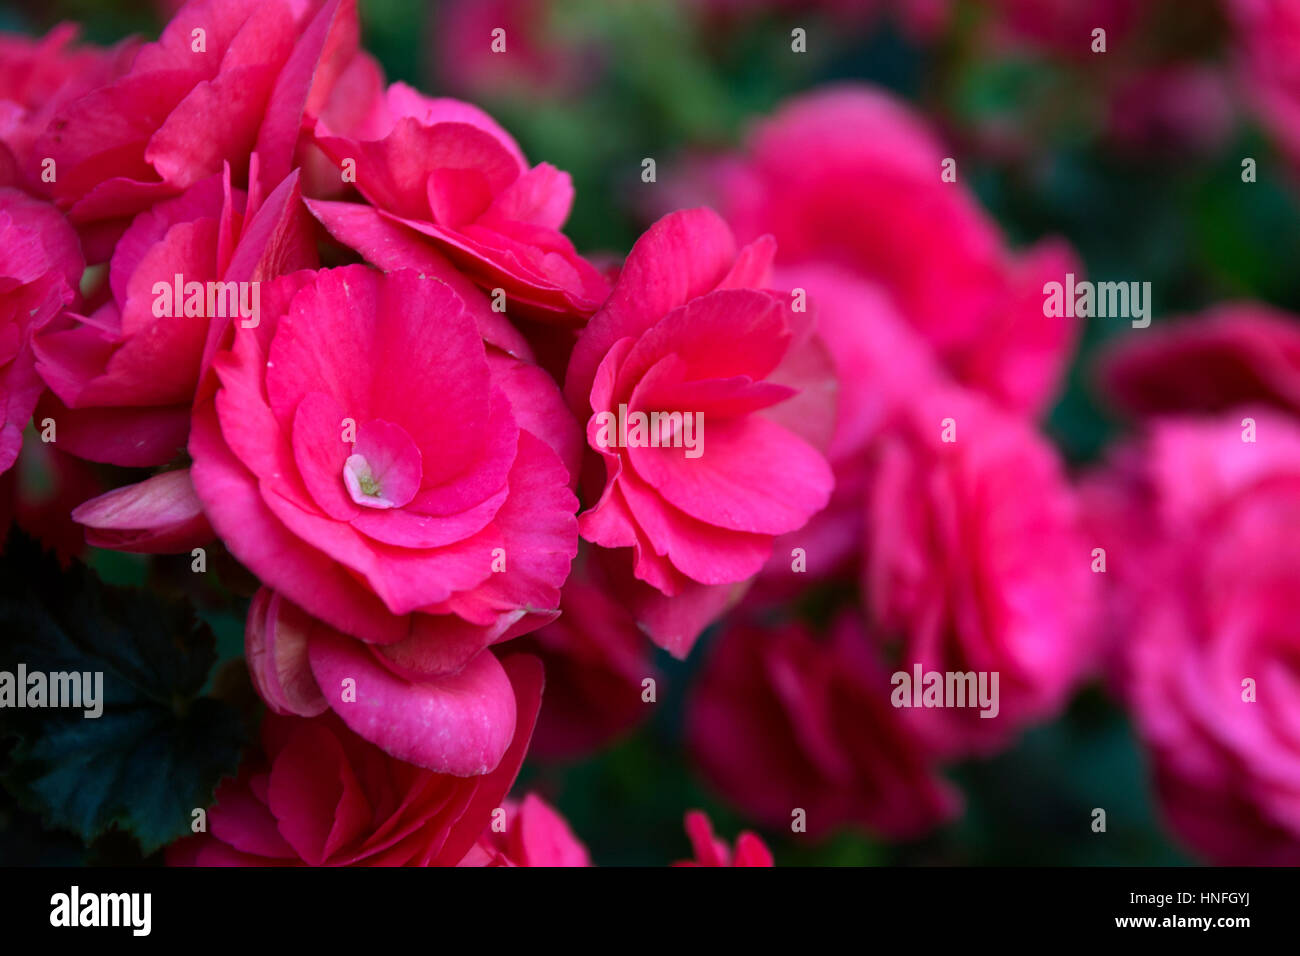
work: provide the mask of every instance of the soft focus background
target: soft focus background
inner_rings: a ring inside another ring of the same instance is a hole
[[[789,95],[839,80],[869,81],[900,94],[924,114],[959,159],[961,176],[1018,247],[1050,234],[1066,237],[1084,260],[1089,278],[1151,281],[1157,322],[1228,299],[1252,298],[1300,312],[1300,202],[1289,162],[1243,86],[1244,49],[1217,0],[1165,2],[793,2],[789,0],[478,0],[433,4],[409,0],[361,0],[364,42],[389,74],[433,94],[469,98],[497,117],[534,161],[544,160],[572,174],[578,199],[566,230],[580,251],[622,256],[651,219],[674,204],[674,170],[695,157],[737,146],[749,124]],[[817,845],[761,829],[779,864],[1168,864],[1190,862],[1159,823],[1144,759],[1127,718],[1099,685],[1084,688],[1061,719],[1028,731],[1014,748],[992,759],[959,764],[950,774],[968,801],[961,819],[918,842],[893,844],[845,831]],[[566,764],[529,760],[520,783],[552,800],[601,864],[662,864],[689,856],[681,815],[688,807],[705,807],[727,837],[753,824],[718,799],[693,770],[682,742],[683,700],[712,643],[708,633],[685,663],[655,652],[662,678],[652,719],[595,756]],[[1092,321],[1046,429],[1073,469],[1092,464],[1120,429],[1089,386],[1089,362],[1105,336],[1132,334],[1126,321]],[[135,0],[44,0],[4,5],[0,28],[41,34],[62,19],[84,22],[86,39],[108,44],[131,32],[155,36],[168,9]],[[109,834],[87,852],[69,837],[46,833],[2,799],[0,831],[8,859],[131,861],[134,845]],[[89,563],[109,582],[174,587],[146,557],[92,551]],[[243,654],[243,618],[229,601],[214,600],[205,615],[225,659]],[[1088,53],[1088,10],[1104,8],[1112,27],[1105,56]],[[1108,834],[1100,840],[1085,825],[1092,807],[1107,808]],[[508,29],[510,57],[489,54],[490,29]],[[1257,183],[1241,183],[1242,157],[1258,160]],[[790,30],[807,30],[807,53],[791,53]],[[645,156],[658,162],[658,182],[640,181]],[[16,480],[42,485],[31,467]]]

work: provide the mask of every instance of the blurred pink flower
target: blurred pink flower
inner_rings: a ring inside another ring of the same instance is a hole
[[[988,0],[985,11],[998,38],[1005,42],[1035,46],[1063,56],[1082,60],[1092,55],[1093,30],[1100,28],[1106,31],[1107,51],[1120,46],[1135,33],[1146,9],[1163,4],[1165,0],[1089,0]]]
[[[1220,303],[1198,316],[1172,320],[1160,327],[1118,338],[1098,359],[1098,390],[1104,401],[1127,415],[1142,416],[1182,412],[1219,412],[1240,404],[1270,404],[1300,416],[1300,318],[1255,301]]]
[[[1227,142],[1233,130],[1236,112],[1227,79],[1217,66],[1197,63],[1158,66],[1140,70],[1122,80],[1109,95],[1107,125],[1109,135],[1116,144],[1127,150],[1147,154],[1182,157],[1189,153],[1210,153]]]
[[[897,637],[899,670],[947,673],[986,672],[998,678],[996,715],[987,718],[979,707],[910,708],[904,716],[935,751],[949,757],[991,752],[1008,744],[1025,725],[1054,716],[1093,662],[1094,586],[1090,550],[1076,500],[1055,450],[1027,423],[1000,410],[974,393],[953,389],[922,394],[876,448],[865,503],[867,529],[864,546],[863,596],[877,632]]]
[[[1236,29],[1238,71],[1264,122],[1294,162],[1300,165],[1300,5],[1290,0],[1224,0]]]
[[[555,22],[556,0],[446,0],[431,11],[430,32],[439,84],[452,93],[472,96],[553,98],[575,90],[594,63],[594,50],[584,48],[576,38],[563,37]],[[498,36],[505,50],[493,49]],[[497,29],[504,31],[504,37],[493,34]]]
[[[1273,410],[1244,406],[1213,418],[1163,418],[1154,420],[1142,440],[1118,449],[1109,468],[1095,477],[1091,500],[1107,505],[1096,521],[1107,550],[1110,642],[1122,672],[1121,686],[1135,714],[1139,733],[1150,749],[1158,792],[1167,822],[1196,852],[1218,865],[1300,865],[1300,715],[1296,708],[1296,662],[1300,657],[1296,623],[1300,616],[1300,425]],[[1246,417],[1254,422],[1256,441],[1243,441]]]
[[[997,227],[962,183],[942,181],[947,154],[920,116],[899,100],[871,87],[847,85],[822,89],[790,100],[754,129],[744,156],[705,167],[698,175],[720,193],[720,208],[742,242],[770,232],[777,241],[777,265],[793,269],[808,263],[825,263],[879,284],[890,296],[897,311],[928,342],[955,380],[984,392],[1013,411],[1040,414],[1057,394],[1078,333],[1074,319],[1044,317],[1043,283],[1081,270],[1069,248],[1058,242],[1042,242],[1018,256],[1007,250]]]
[[[838,617],[825,640],[815,638],[803,625],[793,624],[770,630],[741,625],[726,627],[711,650],[687,704],[687,744],[706,778],[731,803],[766,826],[788,828],[796,809],[805,810],[808,835],[817,839],[850,822],[891,838],[915,837],[954,816],[961,801],[937,773],[933,755],[889,703],[889,678],[876,650],[851,612]]]

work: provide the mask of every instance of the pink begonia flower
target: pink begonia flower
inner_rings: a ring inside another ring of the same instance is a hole
[[[459,865],[464,866],[581,867],[592,866],[588,851],[564,819],[556,810],[535,794],[528,793],[522,801],[506,801],[500,809],[505,813],[501,818],[495,814],[492,822]]]
[[[917,837],[955,815],[961,803],[957,794],[937,773],[934,755],[889,701],[889,677],[859,621],[847,612],[835,621],[826,640],[818,640],[803,625],[793,624],[770,630],[743,625],[726,628],[706,659],[705,667],[687,702],[687,741],[703,774],[728,802],[763,824],[774,828],[790,826],[792,808],[804,808],[808,835],[817,839],[850,822],[891,838]]]
[[[987,753],[1006,745],[1025,725],[1054,716],[1094,661],[1094,580],[1091,547],[1084,535],[1078,503],[1055,450],[1022,419],[1006,413],[978,395],[956,388],[919,396],[891,433],[878,441],[864,505],[867,529],[864,544],[862,592],[873,626],[880,634],[897,635],[899,672],[984,673],[991,693],[996,675],[995,707],[910,707],[902,711],[933,750],[947,757]]]
[[[392,231],[392,242],[412,247],[434,246],[485,290],[503,289],[510,311],[544,321],[580,326],[597,308],[609,289],[601,272],[579,255],[560,230],[569,213],[574,193],[569,175],[545,163],[530,167],[512,137],[484,112],[470,104],[451,99],[427,97],[398,82],[386,91],[387,123],[364,139],[331,129],[324,119],[316,125],[316,144],[342,169],[348,161],[355,165],[355,186],[369,205],[323,202],[312,204],[313,213],[338,237],[338,220],[376,220],[371,230],[385,223],[401,227]]]
[[[231,188],[229,175],[218,174],[194,184],[183,195],[160,203],[135,218],[114,251],[106,277],[85,316],[68,311],[39,329],[34,339],[39,371],[52,392],[39,411],[57,421],[59,447],[90,460],[135,467],[151,467],[168,463],[184,450],[206,349],[235,323],[261,321],[259,316],[244,318],[243,305],[254,305],[254,287],[283,272],[314,267],[316,259],[310,221],[301,205],[295,175],[285,180],[259,208],[249,210],[245,193]],[[236,283],[233,297],[224,285],[217,297],[209,293],[208,282]],[[183,289],[191,283],[202,283],[203,294],[194,298]],[[177,275],[181,277],[183,295],[178,302],[174,293]],[[186,304],[193,300],[201,314],[187,314]],[[262,308],[260,286],[256,303]]]
[[[1300,318],[1258,302],[1221,303],[1195,317],[1175,321],[1116,339],[1102,355],[1098,364],[1098,391],[1105,402],[1132,417],[1184,412],[1217,412],[1242,404],[1269,404],[1300,416]]]
[[[32,346],[32,332],[75,299],[84,267],[76,235],[56,208],[11,188],[0,188],[0,474],[12,466],[21,448],[23,432],[45,387],[38,374]]]
[[[209,833],[182,839],[167,849],[168,865],[230,866],[455,866],[471,850],[511,787],[524,757],[543,684],[541,665],[525,655],[513,655],[502,662],[519,719],[507,752],[492,773],[471,778],[433,772],[395,759],[353,733],[332,713],[309,719],[266,714],[262,728],[262,753],[247,758],[236,779],[227,779],[217,788],[215,805],[208,812]]]
[[[518,641],[517,648],[543,660],[548,688],[530,752],[530,758],[571,759],[597,751],[650,716],[654,705],[643,699],[643,681],[651,678],[661,687],[661,674],[650,658],[649,647],[630,610],[615,598],[590,558],[568,579],[561,593],[560,618]]]
[[[766,291],[773,244],[765,237],[738,251],[727,227],[712,210],[696,209],[664,216],[636,242],[606,303],[585,328],[574,349],[565,380],[565,396],[586,427],[588,445],[603,459],[605,477],[593,474],[588,510],[579,518],[582,537],[606,549],[631,549],[631,573],[657,606],[623,593],[643,629],[673,655],[684,657],[699,632],[762,567],[771,553],[773,538],[802,526],[828,502],[834,479],[820,449],[831,439],[834,417],[834,369],[823,344],[815,337],[813,311],[796,311],[791,293]],[[650,423],[638,439],[634,415]],[[676,412],[680,429],[673,421],[648,418]]]
[[[1150,754],[1164,819],[1198,854],[1218,865],[1300,865],[1300,713],[1297,709],[1295,663],[1300,654],[1300,428],[1295,419],[1261,407],[1241,406],[1214,418],[1174,417],[1153,419],[1142,438],[1121,448],[1094,481],[1110,493],[1089,497],[1108,506],[1097,513],[1097,540],[1106,549],[1110,639],[1122,676],[1121,685]],[[1254,425],[1253,441],[1244,441],[1246,418]]]
[[[453,773],[484,773],[497,763],[513,728],[513,705],[499,666],[485,648],[553,621],[577,543],[576,504],[564,458],[577,425],[562,407],[556,385],[544,374],[484,344],[471,309],[446,283],[406,270],[384,275],[362,265],[285,277],[263,287],[261,324],[235,330],[232,345],[215,356],[216,395],[196,406],[189,446],[194,486],[208,519],[231,553],[279,595],[313,617],[306,661],[327,702],[354,730],[398,758]],[[357,703],[344,702],[339,688],[345,678],[355,679]]]
[[[314,122],[340,73],[356,54],[359,30],[354,0],[328,0],[324,3],[283,0],[194,0],[181,8],[156,42],[142,46],[124,75],[60,107],[35,145],[33,156],[54,158],[58,176],[49,189],[80,230],[90,262],[104,261],[131,218],[163,199],[174,197],[229,165],[238,178],[249,172],[249,155],[259,153],[258,183],[236,182],[265,197],[290,173],[304,123]]]
[[[771,852],[757,835],[748,831],[742,832],[737,839],[734,852],[724,840],[715,836],[711,822],[703,811],[691,810],[685,816],[685,828],[692,846],[694,859],[673,864],[682,867],[773,867],[774,863]]]
[[[42,157],[33,152],[35,143],[53,116],[62,106],[121,75],[128,67],[139,45],[138,40],[125,40],[109,50],[78,43],[78,26],[62,22],[41,38],[0,33],[0,185],[19,185],[33,192],[44,191],[41,175],[57,174],[57,167],[48,174]]]
[[[1225,7],[1235,27],[1238,71],[1263,121],[1295,164],[1300,165],[1300,6],[1289,0],[1226,0]]]
[[[697,188],[720,193],[719,208],[742,243],[770,233],[777,240],[777,266],[790,269],[809,263],[833,264],[884,287],[901,316],[929,343],[956,381],[984,392],[1015,412],[1040,414],[1057,393],[1078,332],[1074,319],[1044,317],[1043,284],[1082,271],[1066,245],[1047,240],[1018,255],[1009,252],[997,227],[963,183],[959,164],[956,182],[943,182],[944,160],[951,157],[918,115],[902,102],[871,87],[847,85],[827,88],[792,99],[754,129],[744,156],[703,166],[696,176]]]

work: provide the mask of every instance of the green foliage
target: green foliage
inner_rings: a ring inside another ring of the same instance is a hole
[[[0,777],[18,804],[53,826],[73,831],[89,844],[116,826],[132,833],[146,856],[189,830],[192,808],[209,806],[217,780],[235,771],[245,736],[238,712],[222,701],[199,696],[215,658],[213,634],[183,601],[165,600],[147,591],[107,587],[81,564],[64,571],[25,537],[14,533],[7,543],[0,568],[0,669],[14,674],[21,662],[28,672],[102,672],[102,715],[92,719],[76,708],[0,709],[0,737],[16,737]]]

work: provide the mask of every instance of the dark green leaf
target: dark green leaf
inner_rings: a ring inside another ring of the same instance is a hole
[[[81,564],[64,571],[25,537],[14,534],[0,559],[0,670],[15,674],[21,662],[31,672],[102,672],[102,716],[87,717],[83,708],[0,708],[0,735],[18,738],[0,778],[20,804],[52,825],[72,830],[88,843],[115,825],[134,835],[146,855],[188,831],[193,808],[209,806],[216,782],[236,769],[244,736],[237,712],[222,701],[199,697],[215,658],[214,636],[185,603],[165,600],[144,590],[107,587]]]

